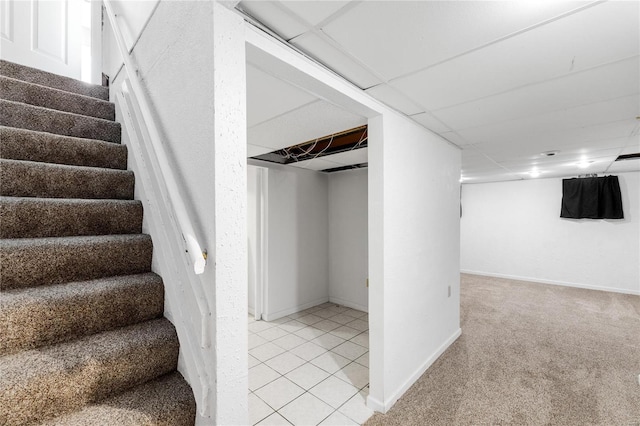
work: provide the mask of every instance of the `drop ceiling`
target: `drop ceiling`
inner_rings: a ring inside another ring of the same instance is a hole
[[[596,173],[612,173],[640,170],[640,159],[614,162],[618,155],[640,152],[640,1],[581,2],[549,1],[359,1],[241,1],[237,7],[300,51],[338,73],[364,91],[463,149],[462,181],[483,182]],[[257,155],[367,123],[364,119],[266,73],[248,58],[248,86],[249,155]],[[318,170],[362,161],[365,151],[351,157],[327,156],[299,166]],[[547,151],[559,151],[554,157],[540,155]]]

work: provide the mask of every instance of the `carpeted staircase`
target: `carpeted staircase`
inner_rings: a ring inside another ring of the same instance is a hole
[[[127,148],[120,144],[121,127],[115,120],[114,105],[108,102],[108,89],[83,83],[5,61],[0,63],[0,425],[194,425],[195,404],[191,388],[176,370],[179,346],[175,328],[163,316],[164,293],[162,279],[151,271],[152,243],[149,236],[142,234],[142,204],[134,199],[134,174],[127,170]]]

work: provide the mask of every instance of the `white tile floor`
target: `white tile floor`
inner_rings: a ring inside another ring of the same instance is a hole
[[[369,379],[368,356],[368,317],[366,313],[330,303],[326,303],[271,322],[253,320],[253,316],[249,316],[249,416],[251,425],[358,425],[363,423],[374,413],[366,405]]]

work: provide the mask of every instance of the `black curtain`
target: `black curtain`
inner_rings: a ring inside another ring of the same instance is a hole
[[[606,176],[604,177],[581,178],[563,179],[563,192],[561,213],[561,217],[578,219],[582,218],[595,219],[624,219],[621,195],[618,176]]]

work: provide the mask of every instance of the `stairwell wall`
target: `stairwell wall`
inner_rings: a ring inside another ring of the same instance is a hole
[[[131,54],[144,87],[166,152],[192,220],[199,243],[209,254],[205,274],[195,276],[182,251],[181,237],[167,199],[166,189],[159,178],[155,155],[144,147],[140,149],[131,141],[144,139],[145,133],[134,125],[128,115],[131,111],[122,98],[123,71],[111,76],[111,96],[117,105],[118,120],[131,125],[123,125],[123,141],[129,145],[129,167],[136,173],[136,198],[143,201],[144,213],[143,231],[151,234],[154,244],[153,270],[162,275],[165,286],[165,314],[176,326],[181,345],[178,369],[192,386],[198,406],[198,424],[247,424],[247,349],[246,307],[236,305],[246,299],[246,147],[244,26],[242,19],[217,2],[184,2],[162,1],[153,10]],[[117,54],[103,64],[105,70],[118,70]],[[108,33],[103,38],[109,52],[115,51]]]

